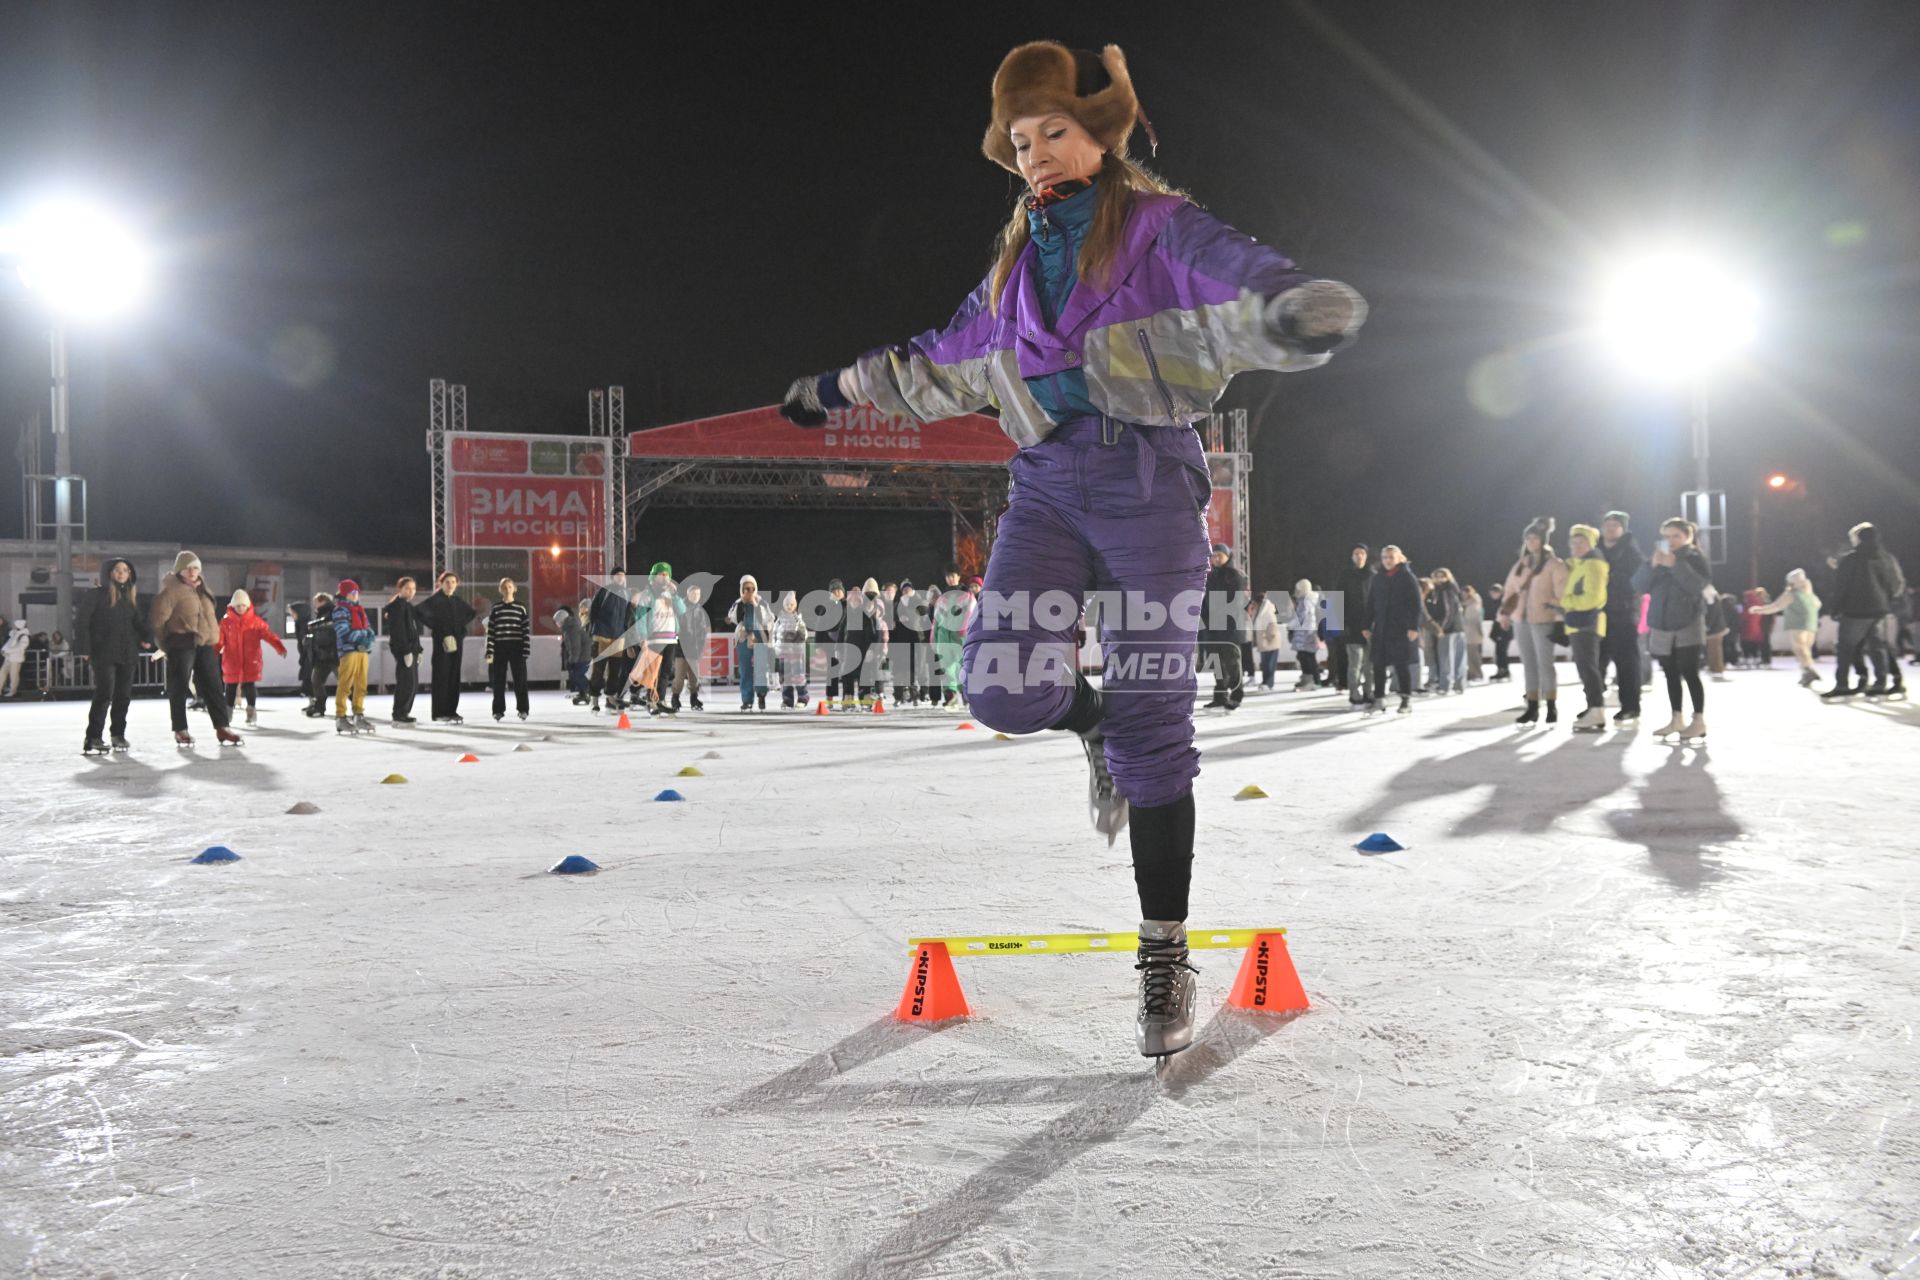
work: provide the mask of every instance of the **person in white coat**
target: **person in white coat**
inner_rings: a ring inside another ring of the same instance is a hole
[[[1256,594],[1253,621],[1254,644],[1257,649],[1262,690],[1271,692],[1275,687],[1280,654],[1286,643],[1286,637],[1276,605],[1265,592]]]
[[[18,694],[20,687],[20,672],[31,639],[25,620],[17,620],[0,651],[0,697],[11,697]]]

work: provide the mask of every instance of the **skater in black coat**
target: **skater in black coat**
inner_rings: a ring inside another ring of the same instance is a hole
[[[1417,577],[1397,546],[1387,545],[1381,552],[1382,571],[1372,582],[1370,625],[1364,633],[1369,641],[1372,672],[1372,695],[1368,710],[1378,709],[1384,698],[1387,669],[1390,665],[1395,673],[1400,694],[1399,712],[1411,711],[1412,663],[1424,609]]]
[[[1862,523],[1848,531],[1854,548],[1839,559],[1836,572],[1836,588],[1830,610],[1839,619],[1835,688],[1821,696],[1829,699],[1847,696],[1852,691],[1877,696],[1905,691],[1896,656],[1890,654],[1885,635],[1885,620],[1894,603],[1907,589],[1900,563],[1881,546],[1879,531],[1870,523]],[[1863,656],[1872,662],[1875,682],[1868,688],[1849,688],[1846,681]]]
[[[115,558],[102,565],[102,585],[93,593],[82,616],[95,685],[83,750],[88,753],[108,751],[108,744],[103,738],[111,713],[111,750],[127,750],[126,728],[134,671],[140,652],[153,649],[147,614],[138,601],[137,575],[129,560]]]
[[[1248,601],[1247,578],[1231,561],[1231,550],[1225,543],[1214,543],[1211,549],[1212,564],[1206,579],[1205,610],[1200,638],[1203,650],[1214,665],[1214,692],[1208,707],[1232,710],[1241,705],[1244,695],[1241,642],[1248,627],[1245,610]]]
[[[310,702],[304,713],[311,718],[323,714],[328,682],[338,668],[338,639],[331,620],[333,601],[332,595],[321,593],[312,597],[312,618],[303,625],[302,650],[310,674],[306,687]]]
[[[439,589],[423,603],[415,606],[421,622],[428,629],[432,645],[432,683],[431,694],[432,716],[435,722],[461,722],[458,711],[463,643],[476,616],[473,605],[458,595],[459,577],[448,570],[438,580]]]

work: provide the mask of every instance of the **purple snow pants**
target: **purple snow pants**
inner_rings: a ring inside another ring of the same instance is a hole
[[[1135,806],[1162,806],[1186,796],[1199,769],[1192,717],[1199,618],[1209,560],[1203,510],[1212,491],[1199,438],[1191,427],[1138,427],[1095,417],[1071,420],[1012,459],[1009,505],[998,524],[980,602],[964,638],[964,674],[970,710],[978,721],[1002,732],[1025,733],[1049,728],[1063,718],[1073,701],[1080,603],[1095,591],[1103,659],[1105,755],[1118,789]]]

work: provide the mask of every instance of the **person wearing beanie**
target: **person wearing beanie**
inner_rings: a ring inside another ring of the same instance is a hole
[[[1097,53],[1042,40],[1012,49],[994,75],[983,153],[1025,183],[985,277],[947,325],[790,384],[781,411],[799,425],[823,426],[830,411],[858,403],[928,423],[991,407],[1018,450],[1010,465],[1014,483],[987,565],[986,604],[962,641],[966,692],[977,721],[1010,734],[1052,728],[1079,735],[1088,765],[1090,818],[1110,840],[1129,827],[1142,918],[1136,1044],[1143,1055],[1161,1058],[1191,1045],[1195,991],[1185,938],[1195,831],[1194,663],[1198,642],[1190,613],[1174,603],[1205,584],[1208,543],[1195,514],[1205,505],[1207,466],[1193,423],[1206,415],[1239,369],[1311,370],[1356,338],[1367,308],[1355,289],[1308,274],[1274,249],[1225,225],[1128,158],[1128,140],[1145,118],[1122,49],[1110,44]],[[1134,602],[1131,610],[1106,611],[1101,627],[1115,663],[1098,689],[1077,672],[1078,619],[997,604],[1060,592],[1078,600],[1094,589]]]
[[[472,604],[459,595],[460,579],[453,570],[444,570],[437,580],[437,591],[416,608],[431,642],[431,715],[434,723],[465,723],[458,713],[463,656],[463,644],[477,614]]]
[[[1570,527],[1568,571],[1559,607],[1569,639],[1569,645],[1587,705],[1572,727],[1576,732],[1600,732],[1606,725],[1600,654],[1608,629],[1607,605],[1610,564],[1600,548],[1600,530],[1588,524],[1575,524]]]
[[[1366,543],[1356,543],[1350,550],[1349,564],[1341,572],[1336,583],[1340,597],[1341,625],[1340,643],[1335,647],[1340,655],[1336,681],[1346,687],[1350,708],[1364,707],[1370,699],[1371,681],[1367,644],[1363,633],[1369,628],[1371,616],[1371,590],[1377,575],[1370,561],[1371,552]]]
[[[678,701],[669,702],[669,693],[674,685],[677,670],[684,664],[681,629],[686,606],[671,575],[671,565],[663,561],[652,565],[647,582],[633,598],[634,631],[641,642],[641,652],[629,679],[629,690],[642,690],[651,716],[677,713]]]
[[[220,648],[225,695],[230,707],[237,709],[242,694],[246,701],[246,723],[251,726],[257,723],[257,684],[263,673],[262,643],[270,646],[284,658],[287,652],[271,625],[253,608],[249,593],[237,589],[232,595],[220,624]]]
[[[1545,722],[1557,723],[1554,629],[1560,618],[1560,603],[1566,587],[1567,567],[1550,545],[1556,522],[1550,517],[1538,517],[1526,526],[1519,554],[1504,583],[1499,613],[1502,621],[1511,627],[1519,644],[1525,682],[1526,707],[1516,723],[1530,724],[1540,720],[1540,702],[1546,703]]]
[[[365,699],[368,688],[370,656],[375,634],[365,610],[360,603],[360,587],[356,580],[342,579],[338,585],[331,618],[336,640],[339,661],[334,705],[337,733],[374,733],[374,726],[364,713]]]
[[[100,587],[91,594],[80,619],[96,686],[90,711],[83,752],[89,754],[128,750],[127,723],[135,667],[141,651],[153,648],[146,612],[139,603],[137,573],[129,560],[115,557],[102,564]],[[104,738],[111,714],[111,747]],[[18,632],[24,644],[25,631]]]
[[[739,677],[741,712],[756,710],[764,711],[766,695],[771,676],[774,653],[772,644],[773,612],[760,597],[757,579],[750,573],[739,579],[739,598],[728,610],[726,620],[733,628],[736,665]]]
[[[1600,524],[1601,550],[1608,563],[1606,615],[1606,633],[1602,643],[1600,671],[1604,687],[1607,669],[1611,665],[1620,707],[1613,718],[1615,724],[1634,724],[1639,720],[1641,691],[1647,680],[1647,670],[1640,651],[1639,622],[1648,576],[1645,559],[1629,531],[1630,517],[1625,511],[1610,510]]]
[[[239,745],[242,739],[229,728],[229,714],[222,683],[218,650],[220,635],[215,602],[204,581],[201,560],[189,550],[178,553],[173,571],[165,576],[149,610],[149,631],[167,658],[167,690],[175,742],[186,747],[193,745],[187,722],[187,703],[190,683],[213,723],[221,745]]]
[[[1781,622],[1801,671],[1799,683],[1803,689],[1821,681],[1814,664],[1814,646],[1821,604],[1804,569],[1795,568],[1786,575],[1784,590],[1778,598],[1770,602],[1764,602],[1749,612],[1756,616],[1785,615]]]
[[[492,715],[496,722],[504,721],[507,686],[511,679],[518,719],[527,720],[530,711],[527,668],[532,632],[530,612],[526,604],[517,600],[517,582],[508,577],[500,579],[497,585],[502,597],[490,609],[486,619],[486,661],[489,668],[492,697]]]
[[[394,693],[391,723],[399,727],[417,723],[411,712],[416,696],[423,648],[421,640],[422,623],[414,601],[417,594],[416,579],[405,575],[398,580],[384,611],[383,622],[395,670]]]
[[[304,626],[302,636],[303,647],[306,653],[309,677],[305,687],[309,701],[304,714],[311,718],[324,715],[328,681],[335,676],[338,666],[338,644],[332,621],[333,597],[326,593],[318,593],[311,600],[311,618]]]

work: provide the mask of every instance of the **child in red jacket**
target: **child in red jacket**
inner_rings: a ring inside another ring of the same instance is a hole
[[[244,691],[247,706],[246,723],[253,726],[257,721],[256,686],[263,672],[262,641],[284,657],[287,651],[269,624],[252,607],[247,591],[237,590],[232,596],[219,626],[222,673],[229,707],[238,707],[237,694]]]

